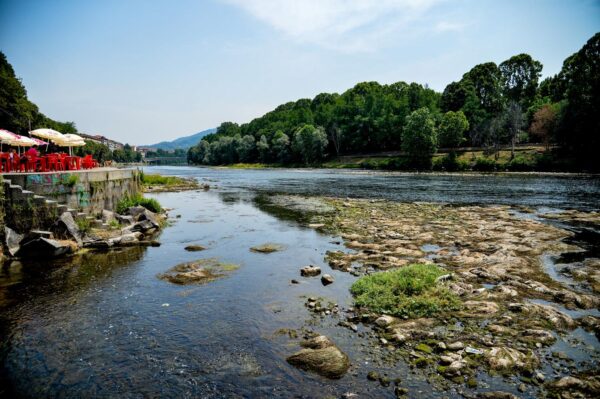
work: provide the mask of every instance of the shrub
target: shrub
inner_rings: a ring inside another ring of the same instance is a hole
[[[90,220],[89,220],[85,218],[80,218],[75,221],[79,229],[82,233],[86,233],[90,231],[92,226]]]
[[[475,161],[474,165],[473,166],[473,170],[478,171],[494,171],[496,168],[496,162],[492,159],[487,158],[483,157],[478,157]]]
[[[117,207],[117,213],[122,214],[126,212],[129,207],[138,206],[142,206],[151,211],[159,214],[162,210],[161,206],[157,200],[152,198],[146,198],[138,194],[133,196],[127,196],[123,198],[118,202]]]
[[[79,182],[79,178],[78,175],[72,174],[71,173],[65,181],[65,185],[69,187],[73,187]]]
[[[461,303],[457,296],[441,283],[436,282],[437,277],[448,273],[443,269],[431,264],[415,264],[401,268],[373,274],[360,278],[351,287],[351,292],[355,297],[356,306],[364,307],[379,313],[385,313],[402,317],[428,317],[436,313],[461,309]]]
[[[533,158],[526,158],[522,156],[518,155],[505,165],[507,169],[513,171],[530,171],[536,169],[537,163],[537,159],[532,157]]]
[[[144,174],[143,171],[140,175],[140,179],[143,184],[148,185],[176,185],[182,182],[184,180],[178,177],[172,176],[164,176],[156,174]]]
[[[455,153],[452,152],[441,158],[434,158],[432,167],[434,170],[455,171],[461,171],[465,170],[469,168],[469,164],[465,161],[458,158]]]

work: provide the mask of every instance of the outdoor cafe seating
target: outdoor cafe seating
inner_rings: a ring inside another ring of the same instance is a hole
[[[89,154],[82,157],[73,155],[72,152],[72,147],[77,147],[85,145],[84,141],[80,136],[73,134],[65,134],[49,129],[39,129],[29,132],[33,136],[43,137],[58,146],[69,148],[69,153],[61,152],[56,152],[41,154],[37,151],[43,150],[44,146],[48,150],[49,143],[33,137],[21,136],[0,128],[0,144],[6,144],[19,149],[19,153],[13,152],[4,152],[0,148],[0,173],[28,172],[43,172],[66,171],[85,169],[90,169],[98,167],[99,163]],[[28,152],[21,153],[21,148],[39,146],[35,155]]]

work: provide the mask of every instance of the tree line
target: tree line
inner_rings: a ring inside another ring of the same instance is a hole
[[[302,99],[284,104],[260,117],[241,125],[231,122],[223,122],[214,133],[204,137],[197,145],[190,148],[187,155],[189,163],[215,165],[250,162],[289,164],[316,164],[335,156],[386,151],[401,151],[408,166],[422,168],[430,167],[432,155],[440,148],[448,148],[451,156],[463,146],[483,147],[496,154],[501,147],[509,146],[513,151],[516,144],[526,142],[543,143],[557,159],[571,159],[580,168],[598,169],[598,162],[592,151],[598,148],[600,91],[600,33],[596,33],[578,52],[565,59],[560,73],[540,81],[543,65],[528,54],[518,54],[499,64],[488,62],[477,65],[463,75],[460,81],[449,83],[441,94],[421,84],[400,82],[384,85],[374,82],[362,82],[343,93],[321,93],[312,99]]]

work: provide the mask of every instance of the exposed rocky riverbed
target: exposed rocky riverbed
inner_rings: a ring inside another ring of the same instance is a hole
[[[424,318],[393,317],[363,308],[344,309],[345,319],[339,324],[350,327],[360,323],[369,325],[380,338],[379,345],[385,348],[380,360],[407,363],[418,369],[437,387],[463,386],[476,389],[481,373],[515,378],[521,392],[538,392],[566,397],[587,397],[600,394],[599,347],[590,347],[589,359],[578,362],[565,353],[554,349],[557,340],[572,340],[571,332],[581,328],[600,336],[598,259],[588,259],[576,268],[577,283],[570,285],[552,278],[545,270],[543,259],[585,250],[566,241],[576,233],[543,220],[558,220],[600,227],[600,215],[596,212],[563,212],[535,216],[530,211],[503,206],[454,206],[426,203],[399,203],[380,200],[337,199],[294,196],[275,196],[262,199],[263,207],[272,211],[294,212],[309,225],[341,236],[347,249],[328,252],[326,259],[332,268],[360,276],[403,267],[416,263],[439,265],[449,272],[438,281],[461,299],[460,309]],[[316,301],[307,303],[310,309],[322,315],[332,314],[329,308]],[[390,383],[374,373],[370,379]]]

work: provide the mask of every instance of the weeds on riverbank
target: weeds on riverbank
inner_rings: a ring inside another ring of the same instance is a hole
[[[117,213],[122,214],[126,212],[128,208],[136,206],[142,206],[147,209],[155,213],[159,213],[163,210],[160,204],[156,199],[150,198],[146,198],[138,194],[131,196],[127,196],[123,198],[118,202],[117,207]]]
[[[448,272],[432,264],[415,264],[393,270],[372,274],[361,278],[352,285],[351,291],[355,298],[356,306],[364,307],[376,312],[389,314],[394,316],[415,318],[416,317],[428,317],[440,312],[457,310],[461,308],[461,303],[457,296],[436,280]]]

